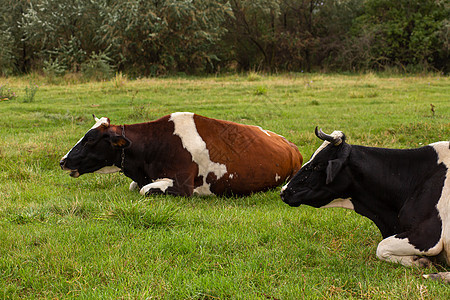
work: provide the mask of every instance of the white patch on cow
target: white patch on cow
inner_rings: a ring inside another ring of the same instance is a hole
[[[269,131],[264,129],[259,126],[255,126],[267,135],[270,136],[271,136],[269,133]]]
[[[90,130],[97,128],[103,125],[109,126],[110,124],[109,118],[103,117],[99,119],[95,117],[95,119],[96,123],[92,126]],[[72,150],[74,148],[81,142],[84,137],[84,136],[79,139],[79,140],[62,158],[62,160],[66,159],[68,155]]]
[[[343,208],[347,209],[354,210],[354,206],[350,198],[344,199],[338,198],[340,199],[336,199],[326,205],[321,207],[322,208]]]
[[[232,179],[233,179],[234,175],[235,174],[229,174],[229,178]]]
[[[148,184],[141,188],[140,193],[141,195],[145,195],[150,189],[159,189],[164,193],[167,189],[168,188],[173,186],[173,180],[168,178],[161,178],[163,179],[158,179],[149,184]]]
[[[210,190],[210,186],[206,181],[207,175],[212,172],[218,179],[227,173],[226,165],[214,162],[211,161],[209,151],[206,147],[206,144],[199,134],[194,121],[194,114],[185,112],[172,113],[169,121],[174,122],[174,135],[179,136],[185,149],[191,154],[193,160],[198,166],[198,176],[203,176],[203,185],[196,188],[193,192],[200,195],[209,195],[213,193]]]
[[[94,172],[95,173],[104,174],[108,174],[112,173],[119,172],[121,169],[116,166],[106,166]]]
[[[276,182],[280,180],[281,179],[281,175],[280,177],[276,172],[275,179]]]
[[[446,260],[449,265],[450,263],[450,152],[449,145],[450,147],[450,142],[438,142],[430,145],[434,148],[437,153],[438,157],[437,163],[439,164],[443,163],[447,168],[446,179],[445,178],[443,189],[441,193],[441,196],[436,206],[440,217],[442,222],[442,229],[441,240],[444,244],[444,255]]]
[[[131,191],[138,190],[139,188],[138,184],[136,183],[138,182],[133,181],[130,183],[129,190]]]
[[[438,155],[438,162],[436,163],[443,163],[447,165],[447,167],[450,162],[450,151],[449,146],[450,148],[450,142],[437,142],[429,145],[432,146],[434,148]]]
[[[98,118],[94,119],[96,120],[96,122],[92,128],[90,129],[94,129],[99,127],[103,125],[108,126],[110,125],[110,122],[108,118],[104,117],[103,117],[99,119]]]
[[[286,189],[289,183],[288,181],[288,183],[284,185],[281,189],[281,193],[283,193]]]
[[[394,236],[389,237],[384,239],[378,244],[377,251],[377,257],[382,260],[390,262],[399,263],[405,266],[415,266],[422,267],[429,263],[429,262],[426,258],[418,259],[418,256],[436,256],[443,250],[443,244],[440,240],[435,246],[430,249],[426,251],[421,251],[416,248],[410,243],[408,238],[403,238],[401,239]]]

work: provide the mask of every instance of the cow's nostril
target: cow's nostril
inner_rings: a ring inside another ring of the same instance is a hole
[[[61,168],[63,169],[65,165],[66,162],[65,159],[62,159],[59,163]]]

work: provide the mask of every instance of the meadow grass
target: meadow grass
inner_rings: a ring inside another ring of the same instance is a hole
[[[0,298],[171,299],[450,299],[450,288],[442,283],[424,280],[421,275],[439,269],[423,270],[377,261],[375,253],[381,235],[373,223],[351,211],[342,209],[291,208],[280,200],[278,189],[245,197],[195,197],[187,198],[164,196],[143,197],[127,189],[131,180],[120,174],[86,174],[75,180],[59,169],[58,161],[93,124],[92,115],[109,117],[113,124],[128,124],[152,120],[176,111],[189,111],[211,117],[260,126],[280,134],[297,144],[306,161],[321,143],[313,133],[316,124],[326,131],[343,130],[349,143],[371,146],[403,148],[417,147],[450,137],[450,78],[436,75],[390,77],[373,73],[357,75],[290,74],[274,76],[253,73],[244,75],[197,78],[158,78],[130,80],[123,76],[108,82],[63,82],[49,84],[43,77],[0,78],[0,83],[16,91],[17,99],[0,101],[0,291]],[[33,101],[20,101],[31,82],[39,87]]]

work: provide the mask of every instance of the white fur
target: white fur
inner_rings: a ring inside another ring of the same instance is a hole
[[[446,165],[447,169],[446,178],[444,182],[444,186],[442,191],[441,196],[436,206],[440,216],[442,224],[442,228],[441,239],[444,245],[444,255],[446,260],[449,265],[450,263],[450,155],[449,142],[439,142],[429,145],[434,148],[438,155],[438,164],[442,163]]]
[[[130,184],[129,189],[131,191],[138,190],[139,188],[138,184],[134,181],[133,180]]]
[[[269,131],[265,130],[259,126],[255,126],[267,135],[270,136],[271,136],[269,133]]]
[[[140,193],[141,195],[145,195],[150,189],[159,189],[164,193],[167,189],[168,188],[173,186],[173,180],[168,178],[161,178],[163,179],[158,179],[151,183],[146,185],[145,186],[141,188]]]
[[[376,255],[377,254],[378,259],[401,264],[405,266],[421,266],[419,260],[416,260],[417,256],[435,256],[439,254],[443,249],[443,245],[441,241],[437,243],[434,247],[426,251],[421,251],[417,249],[410,243],[408,238],[401,239],[394,236],[389,237],[384,239],[378,244]]]
[[[275,181],[279,181],[281,179],[281,175],[280,177],[276,172],[275,179]]]
[[[104,174],[108,174],[112,173],[119,172],[121,169],[116,166],[112,165],[114,166],[106,166],[94,172],[95,173]]]
[[[350,198],[344,199],[338,198],[340,199],[336,199],[326,205],[321,207],[322,208],[335,208],[335,207],[339,208],[343,208],[347,209],[354,210],[354,206]]]
[[[213,173],[218,179],[227,173],[226,165],[218,163],[212,162],[210,158],[209,151],[206,147],[206,144],[199,134],[194,121],[194,114],[185,112],[172,113],[169,121],[174,122],[174,135],[179,136],[185,149],[191,154],[193,160],[198,166],[198,176],[203,176],[203,185],[196,188],[193,192],[200,195],[211,195],[210,185],[206,182],[206,178],[209,173]]]

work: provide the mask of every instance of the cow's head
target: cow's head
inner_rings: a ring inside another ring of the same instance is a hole
[[[110,120],[104,117],[99,119],[94,116],[95,124],[60,161],[60,165],[63,170],[70,171],[70,176],[77,177],[85,173],[97,172],[100,173],[110,173],[119,171],[120,163],[121,150],[130,146],[131,142],[121,134],[123,132],[115,132],[118,130],[117,126],[110,126]]]
[[[351,148],[351,146],[345,142],[345,135],[339,131],[334,131],[330,136],[324,133],[316,127],[315,132],[316,136],[324,141],[322,145],[317,149],[310,159],[282,189],[281,196],[284,202],[292,206],[298,206],[302,204],[306,204],[315,207],[321,207],[326,205],[335,199],[340,197],[344,197],[343,191],[347,189],[350,183],[350,177],[344,171]]]

